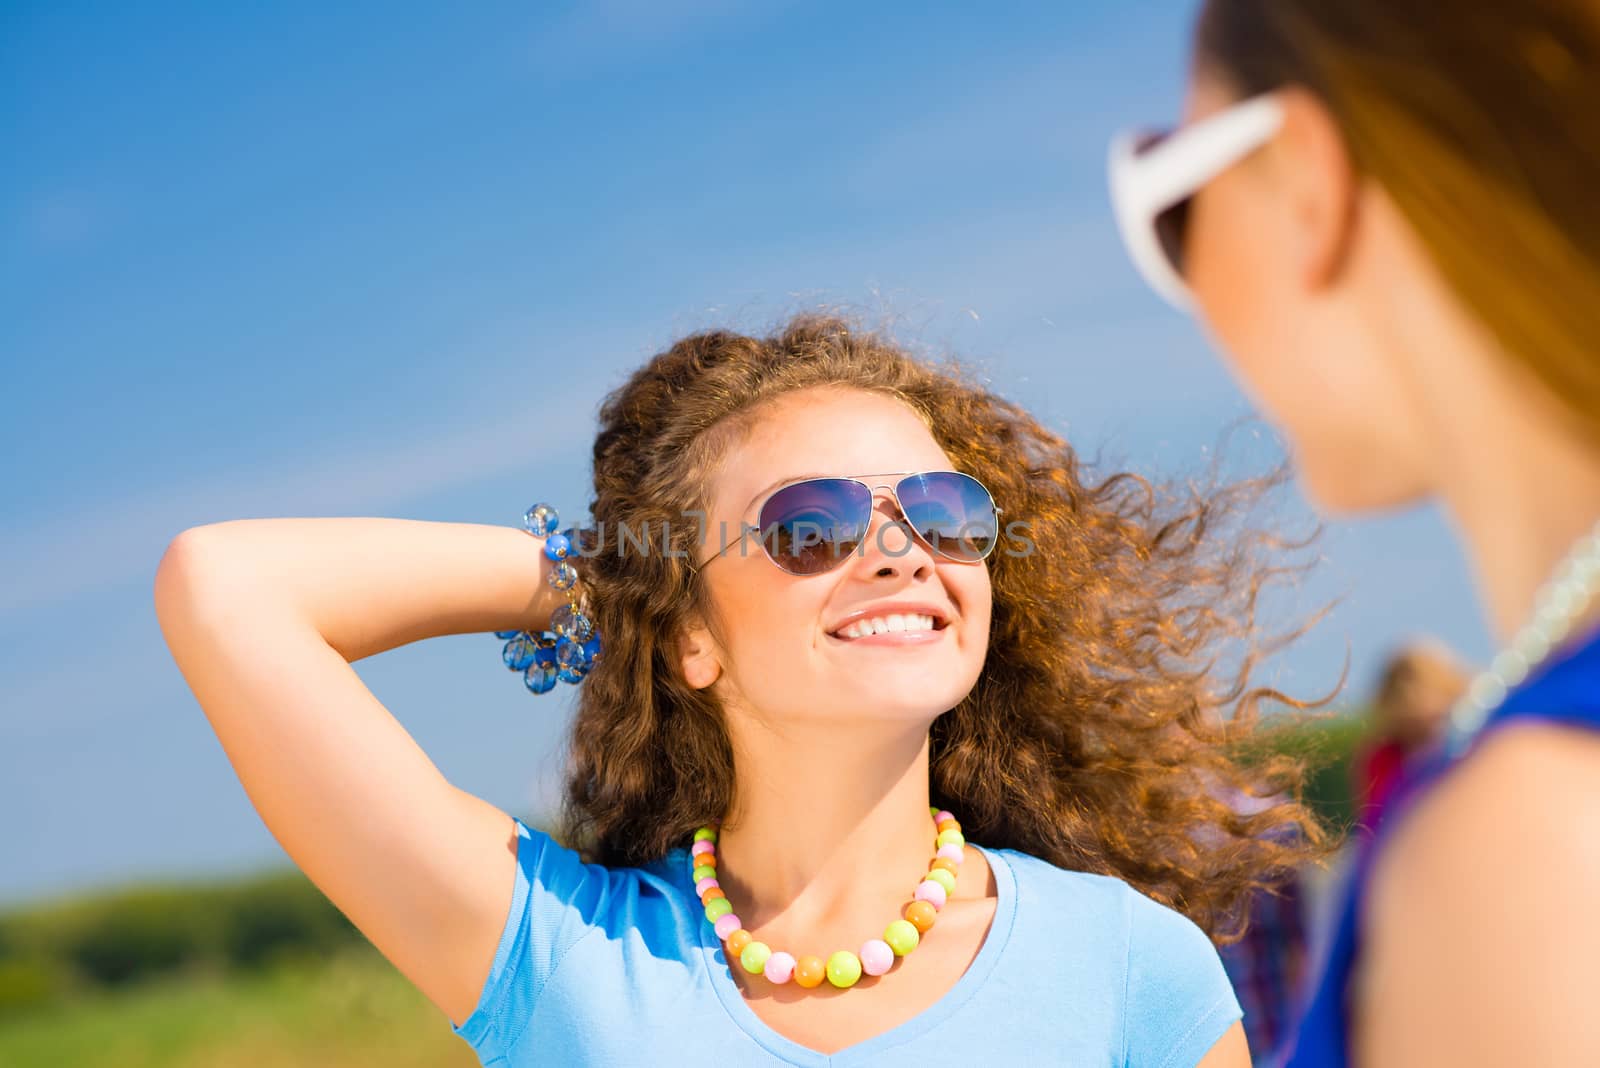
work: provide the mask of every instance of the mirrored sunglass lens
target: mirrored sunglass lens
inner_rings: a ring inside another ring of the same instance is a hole
[[[771,496],[762,508],[759,522],[763,546],[775,562],[786,571],[798,575],[817,574],[835,567],[860,546],[871,511],[871,492],[863,484],[846,479],[815,479],[786,487]]]
[[[992,497],[982,484],[970,476],[955,472],[933,472],[907,477],[898,484],[897,490],[906,519],[916,534],[937,551],[953,560],[971,561],[983,559],[992,551],[998,536],[998,517]]]

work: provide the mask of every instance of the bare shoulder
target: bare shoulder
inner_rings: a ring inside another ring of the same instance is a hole
[[[1374,916],[1423,889],[1449,890],[1452,900],[1515,890],[1537,900],[1554,901],[1600,878],[1600,732],[1541,722],[1525,722],[1502,727],[1428,791],[1394,829],[1375,866],[1372,894]]]
[[[1375,1065],[1407,1063],[1600,1063],[1600,1019],[1588,1009],[1600,994],[1593,949],[1600,944],[1600,733],[1535,721],[1504,726],[1427,792],[1393,829],[1373,868],[1359,986],[1358,1041],[1365,1062]]]
[[[1400,871],[1433,861],[1448,863],[1457,857],[1465,839],[1475,841],[1481,854],[1485,833],[1511,835],[1504,845],[1532,848],[1541,843],[1560,845],[1562,853],[1572,852],[1571,832],[1587,830],[1592,841],[1596,816],[1600,814],[1600,732],[1546,722],[1511,723],[1485,738],[1476,750],[1443,777],[1393,831],[1392,848],[1384,849],[1384,867]]]

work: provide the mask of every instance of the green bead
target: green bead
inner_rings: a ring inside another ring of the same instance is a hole
[[[956,882],[955,876],[945,869],[940,868],[932,870],[926,874],[925,879],[933,881],[943,886],[947,894],[954,893]]]
[[[825,968],[827,978],[832,985],[839,988],[849,988],[858,981],[862,973],[861,963],[856,954],[847,950],[840,950],[831,955],[827,960]]]
[[[885,929],[883,939],[899,957],[907,956],[918,945],[920,938],[917,928],[904,918],[891,922]]]
[[[942,846],[952,844],[959,845],[964,844],[965,839],[962,833],[958,830],[951,829],[940,832],[937,836],[936,841],[937,846]]]
[[[750,941],[740,953],[740,963],[746,971],[752,974],[761,974],[771,954],[771,950],[765,943],[758,941]]]
[[[697,883],[703,878],[716,878],[716,867],[705,865],[701,865],[694,868],[692,875],[693,881]]]
[[[717,831],[710,827],[703,827],[694,832],[694,842],[705,841],[716,842],[718,837]]]
[[[934,806],[930,806],[929,810],[931,815],[936,817],[940,809]]]
[[[713,923],[722,916],[732,912],[732,904],[726,897],[714,898],[705,907],[706,918]]]

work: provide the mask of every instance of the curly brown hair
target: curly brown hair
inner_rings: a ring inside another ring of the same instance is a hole
[[[1298,799],[1303,769],[1287,757],[1241,763],[1228,745],[1251,732],[1263,697],[1303,709],[1309,705],[1246,682],[1256,661],[1286,637],[1265,635],[1256,620],[1258,597],[1269,580],[1294,569],[1266,558],[1284,543],[1232,523],[1284,475],[1167,494],[1131,472],[1089,482],[1074,449],[1021,408],[988,390],[957,359],[919,360],[884,334],[833,315],[810,312],[763,338],[716,330],[687,337],[652,358],[603,401],[593,455],[595,527],[578,531],[588,597],[606,648],[579,691],[565,804],[565,837],[598,863],[648,864],[732,809],[736,788],[732,749],[718,701],[683,680],[674,642],[694,621],[714,618],[703,582],[688,568],[697,537],[682,517],[708,510],[717,467],[775,398],[816,386],[845,387],[898,398],[920,414],[955,466],[987,484],[1009,516],[1024,516],[1037,551],[990,556],[993,607],[987,658],[973,690],[931,725],[931,798],[960,813],[967,836],[987,846],[1016,848],[1065,868],[1117,876],[1226,941],[1243,927],[1251,890],[1275,885],[1290,868],[1328,848],[1328,836]],[[618,551],[619,530],[669,530],[673,552]],[[1229,644],[1240,654],[1235,669],[1218,669]],[[1278,799],[1264,807],[1239,795]]]

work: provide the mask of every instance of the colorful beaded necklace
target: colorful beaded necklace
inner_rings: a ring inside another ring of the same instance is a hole
[[[825,979],[840,990],[853,986],[863,974],[876,977],[889,971],[897,958],[907,956],[933,926],[936,916],[954,891],[957,873],[963,861],[964,836],[951,812],[929,808],[936,824],[935,855],[929,870],[902,911],[902,918],[888,924],[881,939],[870,939],[856,952],[837,950],[824,961],[814,955],[797,958],[783,951],[775,952],[744,928],[716,878],[717,824],[696,830],[690,856],[695,889],[730,961],[736,958],[747,973],[763,976],[777,985],[792,981],[804,988],[816,988]]]

